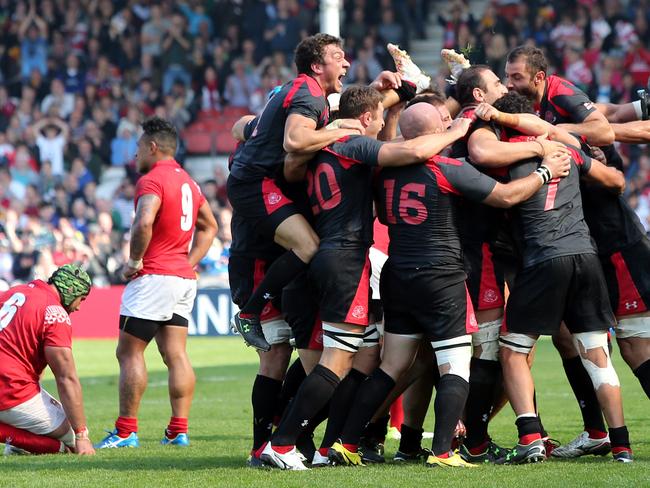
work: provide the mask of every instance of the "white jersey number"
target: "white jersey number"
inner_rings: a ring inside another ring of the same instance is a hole
[[[24,294],[20,293],[14,293],[2,306],[0,309],[0,331],[7,327],[13,318],[19,307],[23,305],[26,299]]]
[[[184,183],[181,187],[181,205],[182,213],[180,221],[180,226],[182,231],[188,231],[192,229],[193,225],[192,219],[193,209],[193,201],[192,192],[189,183]]]

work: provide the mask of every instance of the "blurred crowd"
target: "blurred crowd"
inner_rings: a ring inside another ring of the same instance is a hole
[[[318,0],[217,0],[180,2],[169,0],[58,0],[0,1],[0,280],[9,283],[47,276],[57,266],[69,261],[84,261],[98,286],[120,283],[119,269],[128,255],[128,230],[132,220],[134,187],[137,177],[133,167],[141,119],[154,114],[170,119],[180,132],[203,112],[218,114],[228,106],[259,114],[270,89],[293,78],[292,53],[300,38],[318,31]],[[486,62],[502,75],[506,52],[515,45],[530,41],[546,49],[554,71],[565,74],[598,101],[626,102],[635,99],[635,88],[645,87],[650,70],[649,1],[529,1],[495,0],[485,3],[485,12],[471,12],[465,1],[401,0],[343,0],[342,34],[351,65],[346,83],[366,83],[393,64],[384,46],[389,41],[408,48],[412,39],[425,39],[429,22],[439,22],[443,30],[443,46],[463,50],[473,62]],[[201,265],[208,285],[226,286],[231,214],[225,191],[226,170],[218,165],[209,180],[200,182],[220,223],[219,238]],[[650,227],[649,159],[646,147],[624,147],[630,201]],[[186,156],[181,139],[178,159],[182,164]],[[445,72],[436,77],[443,84]]]
[[[507,54],[510,49],[522,44],[531,44],[543,49],[550,64],[549,72],[564,76],[585,91],[593,101],[608,103],[627,103],[638,99],[637,89],[647,89],[650,73],[650,1],[646,0],[493,0],[485,2],[485,12],[479,13],[470,11],[468,4],[461,0],[453,0],[437,18],[443,29],[443,47],[464,52],[471,62],[488,64],[498,76],[503,76]],[[646,229],[650,233],[650,153],[645,145],[620,145],[620,150],[625,162],[628,201],[634,207]],[[443,83],[445,73],[441,73],[438,79]]]

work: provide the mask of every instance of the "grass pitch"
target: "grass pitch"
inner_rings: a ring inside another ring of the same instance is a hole
[[[59,486],[118,486],[128,488],[143,486],[172,487],[185,486],[200,487],[205,486],[346,487],[477,486],[483,487],[626,486],[650,486],[650,402],[643,393],[636,379],[615,350],[614,359],[623,387],[625,412],[635,456],[635,463],[626,465],[611,463],[610,458],[588,457],[573,461],[551,460],[541,464],[522,466],[485,466],[469,471],[431,469],[416,465],[401,466],[390,463],[363,468],[323,468],[300,473],[275,470],[251,470],[244,465],[252,440],[250,390],[256,371],[257,355],[237,338],[190,338],[188,346],[197,377],[197,385],[190,423],[191,446],[185,449],[159,446],[159,442],[169,417],[165,369],[153,344],[148,351],[149,385],[142,404],[139,419],[141,448],[105,450],[90,458],[57,455],[41,456],[13,456],[0,459],[0,486],[54,487]],[[74,346],[75,357],[83,385],[86,410],[92,439],[96,443],[103,435],[103,429],[111,429],[117,412],[117,363],[114,357],[115,341],[77,341]],[[582,430],[577,405],[564,376],[559,357],[548,340],[541,340],[536,358],[534,372],[543,422],[553,437],[566,443]],[[516,441],[513,412],[507,406],[492,423],[491,432],[496,442],[506,447]],[[397,447],[397,441],[388,440],[386,446],[387,459],[391,458]],[[49,375],[44,382],[47,390],[56,395],[56,388]],[[424,430],[432,430],[433,420],[430,416]]]

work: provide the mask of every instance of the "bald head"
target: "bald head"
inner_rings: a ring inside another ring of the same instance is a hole
[[[404,110],[399,119],[399,128],[404,139],[412,139],[421,135],[430,134],[444,130],[444,126],[439,111],[433,106],[428,103],[417,103]]]

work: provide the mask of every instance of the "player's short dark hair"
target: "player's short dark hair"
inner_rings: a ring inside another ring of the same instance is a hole
[[[328,45],[333,45],[342,46],[342,39],[328,34],[319,33],[306,38],[299,43],[295,50],[294,57],[294,61],[296,65],[298,74],[312,74],[311,65],[314,63],[324,63],[324,48]]]
[[[475,65],[463,70],[459,76],[456,85],[456,91],[457,99],[460,105],[464,106],[477,103],[473,95],[473,91],[475,88],[479,88],[484,91],[487,91],[487,86],[482,77],[482,73],[487,70],[490,70],[490,67],[486,65]]]
[[[168,121],[156,116],[146,119],[141,125],[143,130],[143,137],[147,137],[151,141],[155,141],[161,152],[172,155],[176,153],[178,134],[174,126]]]
[[[548,63],[542,50],[536,47],[530,46],[519,46],[510,51],[507,57],[507,62],[512,64],[524,56],[527,70],[531,75],[532,78],[537,72],[543,71],[546,75],[548,68]]]
[[[498,110],[505,113],[535,113],[532,101],[527,97],[515,91],[509,91],[507,94],[494,102],[493,106]]]
[[[383,95],[375,89],[368,86],[355,85],[348,88],[342,93],[339,105],[339,118],[356,118],[365,112],[375,110],[383,99]]]
[[[406,108],[407,108],[417,103],[428,103],[434,106],[444,105],[446,101],[446,97],[440,93],[433,91],[435,92],[422,93],[416,96],[411,100],[407,103]]]

